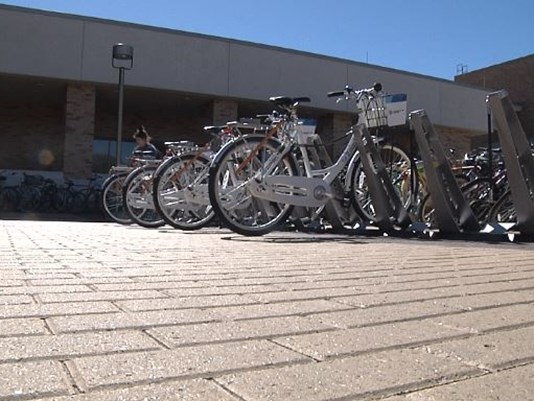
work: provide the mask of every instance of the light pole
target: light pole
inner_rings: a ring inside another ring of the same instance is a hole
[[[119,80],[118,117],[117,135],[116,154],[116,164],[118,167],[121,163],[122,126],[123,112],[123,102],[124,80],[124,72],[133,68],[133,47],[129,45],[119,43],[113,46],[112,57],[112,67],[119,70]]]

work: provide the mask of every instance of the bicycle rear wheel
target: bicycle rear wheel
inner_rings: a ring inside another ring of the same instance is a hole
[[[259,136],[249,136],[240,138],[226,145],[217,155],[210,169],[209,176],[209,193],[211,204],[222,223],[233,231],[242,235],[251,236],[257,236],[267,234],[286,221],[293,208],[291,204],[272,202],[253,195],[248,187],[251,180],[259,178],[258,174],[266,171],[266,166],[275,162],[281,144],[278,140],[270,139],[260,148],[260,144],[264,138]],[[272,175],[296,175],[298,170],[292,157],[285,157],[272,168]]]
[[[490,180],[486,178],[481,178],[472,181],[461,187],[462,192],[465,198],[472,210],[479,223],[483,226],[487,225],[490,211],[494,203],[493,199],[492,184]]]
[[[208,176],[210,164],[210,160],[204,157],[193,154],[187,154],[174,157],[165,162],[159,167],[154,176],[153,193],[155,210],[160,214],[164,221],[173,227],[184,230],[196,230],[208,225],[213,219],[215,215],[209,199],[208,188]]]
[[[494,203],[492,199],[492,184],[490,180],[486,178],[479,178],[464,185],[460,188],[465,199],[480,225],[484,226],[488,222],[490,211]],[[427,194],[420,206],[419,213],[419,220],[428,224],[431,226],[437,226],[434,207],[433,208],[431,194]]]
[[[12,187],[5,187],[0,190],[0,211],[8,212],[12,212],[16,211],[19,201],[19,195],[16,189]]]
[[[489,222],[508,223],[517,223],[517,216],[515,207],[513,201],[512,194],[510,189],[501,196],[493,206],[490,211],[488,220]]]
[[[20,186],[19,191],[20,196],[19,199],[20,201],[18,205],[18,211],[23,212],[34,212],[38,209],[40,200],[40,191],[36,187],[28,186]]]

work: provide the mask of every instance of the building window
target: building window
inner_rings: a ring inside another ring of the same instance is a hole
[[[116,140],[108,139],[94,139],[93,144],[93,171],[97,173],[107,173],[111,167],[116,164]],[[127,165],[131,155],[135,147],[135,143],[131,140],[122,140],[121,157],[121,164]]]

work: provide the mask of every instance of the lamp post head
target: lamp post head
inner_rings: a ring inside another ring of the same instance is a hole
[[[112,54],[112,66],[116,68],[133,69],[133,60],[134,50],[132,46],[121,43],[113,45]]]

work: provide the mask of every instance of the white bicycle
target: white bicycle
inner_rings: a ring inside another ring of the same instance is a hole
[[[312,166],[308,150],[309,137],[301,133],[298,128],[297,108],[300,103],[309,102],[309,98],[276,97],[269,99],[279,108],[285,112],[279,118],[274,120],[271,129],[263,136],[253,135],[245,136],[226,145],[216,156],[210,169],[209,178],[209,194],[211,203],[217,215],[225,225],[235,232],[244,235],[264,235],[286,221],[294,206],[318,209],[325,207],[330,200],[345,208],[343,204],[348,195],[353,205],[361,199],[362,175],[356,138],[365,127],[361,125],[353,127],[348,134],[350,138],[341,155],[330,167]],[[378,111],[374,109],[382,85],[376,84],[373,88],[356,91],[348,87],[343,91],[330,93],[330,97],[355,99],[358,105],[365,103],[368,107],[362,111],[367,117],[372,116]],[[343,183],[341,193],[335,181]]]

